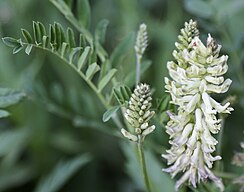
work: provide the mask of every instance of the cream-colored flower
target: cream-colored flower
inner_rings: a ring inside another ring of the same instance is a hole
[[[170,135],[170,139],[169,143],[172,145],[170,149],[166,151],[168,153],[161,156],[168,160],[170,167],[162,170],[170,173],[173,177],[179,173],[184,172],[183,176],[176,182],[176,191],[184,183],[188,181],[195,187],[200,181],[204,181],[208,178],[212,180],[223,192],[224,188],[221,179],[214,175],[211,170],[214,161],[222,159],[221,157],[211,155],[215,150],[215,145],[219,142],[211,135],[218,133],[221,127],[221,120],[217,118],[217,113],[229,113],[233,110],[228,102],[223,106],[211,97],[211,93],[225,93],[228,89],[231,83],[230,79],[224,80],[223,76],[227,71],[228,67],[227,63],[228,55],[219,56],[219,52],[221,47],[209,34],[206,47],[198,37],[199,32],[196,27],[196,22],[190,20],[190,22],[185,24],[185,28],[181,30],[181,34],[179,38],[180,43],[176,43],[177,50],[172,53],[176,60],[167,63],[169,74],[172,80],[165,78],[165,84],[166,91],[170,93],[172,98],[172,103],[178,106],[178,110],[177,114],[169,113],[170,120],[167,124],[166,128],[166,132]]]
[[[150,90],[149,85],[141,83],[142,84],[137,85],[137,86],[131,96],[129,103],[129,107],[127,108],[124,116],[128,122],[134,129],[133,133],[131,133],[124,129],[121,129],[121,134],[122,132],[123,136],[135,142],[143,142],[144,138],[149,134],[154,131],[155,127],[155,125],[149,125],[149,122],[155,113],[155,112],[151,110],[152,103],[151,102],[152,99]]]

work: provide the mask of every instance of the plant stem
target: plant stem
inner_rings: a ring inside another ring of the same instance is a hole
[[[140,140],[137,145],[138,152],[140,164],[143,176],[144,182],[148,192],[151,192],[149,181],[147,172],[145,159],[144,155],[144,151],[142,142]]]
[[[142,56],[136,53],[136,85],[138,85],[140,81],[140,72],[141,74],[140,70],[141,71],[140,67],[141,69],[141,62]]]
[[[214,173],[218,176],[222,178],[233,180],[235,178],[239,176],[233,173],[222,172],[214,171]]]
[[[222,146],[223,140],[224,127],[225,121],[225,119],[222,115],[221,117],[221,127],[218,137],[218,142],[217,149],[216,151],[217,155],[221,155]],[[222,162],[218,161],[216,163],[216,170],[218,171],[222,171],[223,169],[223,167],[221,167],[221,163]]]

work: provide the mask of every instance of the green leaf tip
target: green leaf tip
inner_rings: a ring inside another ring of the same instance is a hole
[[[113,115],[117,112],[120,107],[121,106],[114,106],[110,108],[104,113],[102,118],[103,122],[106,122],[111,119]]]
[[[18,40],[14,38],[10,37],[3,37],[2,40],[5,45],[9,47],[13,47],[11,48],[18,46],[19,44]]]

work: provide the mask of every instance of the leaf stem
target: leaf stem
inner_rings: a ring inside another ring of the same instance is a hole
[[[144,182],[148,192],[151,192],[149,181],[148,175],[146,167],[145,157],[144,156],[144,152],[143,145],[141,141],[139,141],[137,145],[137,147],[139,158],[141,168],[143,176]]]

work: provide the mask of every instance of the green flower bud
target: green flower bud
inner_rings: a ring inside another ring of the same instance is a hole
[[[129,106],[124,115],[129,124],[134,128],[134,133],[130,133],[124,129],[121,130],[122,134],[127,138],[128,138],[133,141],[140,142],[144,140],[145,136],[149,134],[154,131],[155,127],[154,125],[150,126],[149,127],[149,122],[155,113],[155,112],[150,110],[151,106],[152,106],[151,101],[152,100],[149,85],[145,84],[139,84],[141,85],[137,85],[137,86],[129,101]]]

